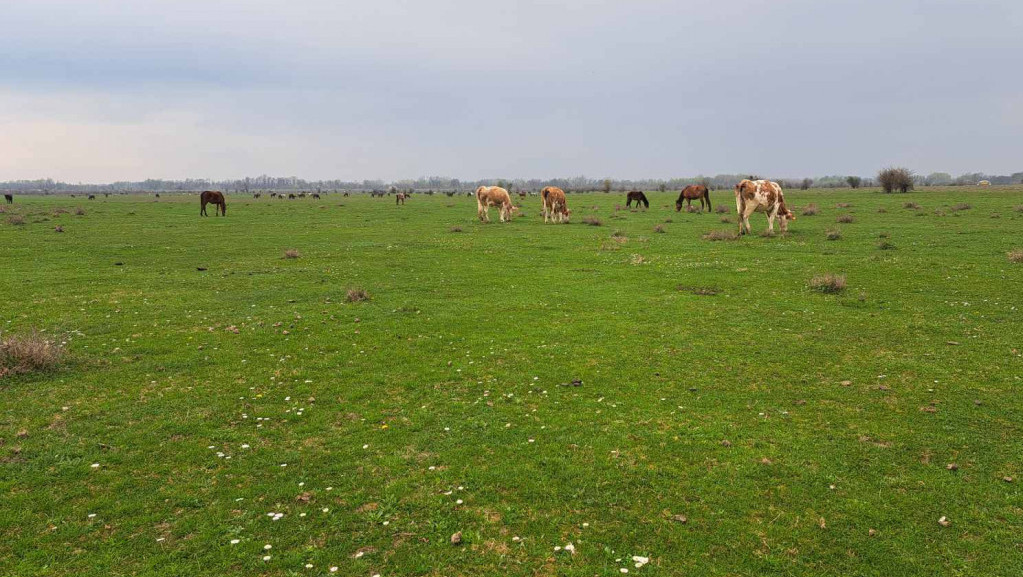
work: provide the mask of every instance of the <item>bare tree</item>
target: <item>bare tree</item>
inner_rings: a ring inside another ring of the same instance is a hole
[[[889,167],[880,171],[878,175],[878,181],[885,193],[891,193],[897,191],[904,193],[914,188],[914,181],[913,172],[908,169],[899,167]]]

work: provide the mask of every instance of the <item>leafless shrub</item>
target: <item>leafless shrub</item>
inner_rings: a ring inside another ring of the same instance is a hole
[[[897,191],[905,193],[913,189],[914,183],[913,172],[905,168],[889,167],[880,171],[878,175],[878,182],[885,193],[891,193]]]
[[[302,257],[299,251],[295,249],[288,249],[284,251],[283,258],[288,259],[296,259]]]
[[[826,231],[826,236],[827,240],[832,241],[840,240],[842,237],[841,231],[837,229],[830,229]]]
[[[368,292],[361,288],[352,288],[347,291],[346,296],[346,301],[354,303],[355,302],[360,302],[369,300],[370,296]]]
[[[814,276],[809,282],[810,288],[826,294],[833,294],[841,292],[846,288],[846,276],[830,273],[829,273]]]
[[[1016,205],[1013,210],[1018,213],[1023,213],[1023,205]]]
[[[645,264],[649,262],[641,255],[637,254],[633,254],[630,258],[630,263],[633,265],[638,265]]]
[[[702,237],[705,240],[713,241],[736,240],[740,237],[735,231],[729,230],[715,230],[704,234]]]
[[[804,216],[815,216],[819,214],[819,209],[817,205],[813,203],[811,203],[804,207],[801,214]]]
[[[989,215],[991,219],[997,219],[1001,217],[1000,213],[994,212]]]
[[[844,214],[837,217],[836,222],[841,223],[854,223],[854,217],[848,214]]]
[[[53,370],[59,365],[63,357],[64,350],[60,345],[51,341],[36,331],[23,335],[16,335],[0,338],[0,378],[8,375]]]
[[[582,223],[592,226],[602,226],[603,222],[598,218],[594,216],[587,216],[582,219]]]
[[[835,208],[844,209],[850,208],[853,206],[849,203],[837,203]]]
[[[884,207],[880,207],[877,209],[877,213],[882,214],[887,213],[887,211]]]
[[[1007,257],[1010,262],[1015,263],[1023,263],[1023,248],[1017,248],[1007,253]]]
[[[723,216],[720,218],[720,222],[724,224],[730,224],[734,221],[728,216]]]

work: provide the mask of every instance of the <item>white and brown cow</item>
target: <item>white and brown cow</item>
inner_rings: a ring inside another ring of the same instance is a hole
[[[739,234],[751,233],[748,217],[755,212],[766,212],[768,220],[768,232],[774,233],[774,218],[780,218],[780,227],[783,232],[787,232],[787,221],[795,219],[795,215],[786,207],[782,189],[777,183],[765,180],[752,180],[744,179],[734,187],[739,224]]]
[[[549,186],[541,190],[542,209],[545,223],[547,223],[549,217],[552,222],[559,222],[568,223],[570,215],[570,211],[567,207],[567,202],[565,194],[563,190],[557,187]]]
[[[500,213],[500,222],[510,221],[512,217],[513,207],[511,199],[507,190],[503,188],[495,186],[480,186],[476,191],[476,196],[478,204],[478,217],[483,222],[490,222],[488,213],[491,206],[498,206]]]

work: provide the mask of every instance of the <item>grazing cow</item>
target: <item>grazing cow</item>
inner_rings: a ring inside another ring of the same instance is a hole
[[[347,191],[343,193],[343,197],[348,197],[350,196],[349,191],[348,193]]]
[[[641,203],[647,208],[649,208],[649,202],[645,194],[641,191],[631,191],[627,193],[627,207],[631,208],[632,204],[635,201],[637,204],[637,208]]]
[[[296,199],[296,195],[293,193],[289,193],[287,197],[289,199]]]
[[[109,197],[109,193],[104,193],[104,197]]]
[[[567,223],[569,220],[570,212],[567,208],[567,203],[565,193],[561,188],[550,186],[541,190],[542,209],[545,223],[547,223],[549,217],[552,222],[562,222]]]
[[[261,194],[259,193],[253,193],[253,198],[256,199],[260,198]]]
[[[319,193],[313,193],[312,192],[311,197],[315,199],[320,199],[321,197]]]
[[[400,192],[395,195],[396,201],[396,205],[400,204],[404,205],[406,200],[408,196],[409,195],[403,192]]]
[[[91,194],[89,194],[87,198],[89,200],[95,200],[95,195]]]
[[[201,204],[201,210],[200,214],[203,216],[208,216],[206,206],[211,203],[215,205],[215,215],[218,208],[222,216],[226,216],[226,201],[223,193],[216,191],[203,191],[200,196]]]
[[[676,212],[681,211],[684,201],[690,208],[692,199],[699,199],[702,212],[704,209],[704,202],[706,202],[706,209],[708,212],[712,209],[710,201],[708,188],[701,184],[693,184],[685,187],[681,192],[676,202]]]
[[[511,220],[513,207],[510,197],[506,189],[495,186],[481,186],[477,188],[475,195],[478,203],[478,217],[483,222],[490,222],[488,213],[491,206],[496,206],[500,207],[500,222],[505,222]]]
[[[13,195],[11,194],[4,194],[4,197],[8,205],[9,204],[13,204]]]
[[[783,232],[787,232],[787,221],[795,219],[795,215],[786,207],[782,189],[777,183],[765,180],[757,180],[753,181],[745,179],[735,186],[735,192],[736,204],[739,222],[739,234],[751,233],[750,225],[748,219],[753,212],[766,212],[768,220],[768,232],[774,233],[774,221],[776,217],[780,218],[780,227]]]
[[[276,198],[278,196],[276,192],[271,192],[270,195],[271,198]]]

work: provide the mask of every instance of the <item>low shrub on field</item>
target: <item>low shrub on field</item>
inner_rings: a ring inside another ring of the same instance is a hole
[[[723,216],[720,218],[720,222],[724,224],[729,224],[733,223],[732,219],[728,216]]]
[[[610,236],[612,240],[620,244],[623,244],[628,241],[628,238],[623,231],[619,230],[615,230]]]
[[[1000,213],[994,212],[990,214],[989,217],[993,219],[997,219],[1001,217]]]
[[[1023,248],[1019,248],[1008,252],[1007,255],[1008,260],[1013,263],[1023,263]]]
[[[592,226],[602,226],[603,222],[598,218],[594,216],[587,216],[582,219],[582,223]]]
[[[352,288],[347,291],[345,298],[347,302],[360,302],[370,300],[370,296],[368,292],[361,288]]]
[[[84,216],[85,212],[83,208],[79,207],[77,207],[74,212],[75,215],[80,216]]]
[[[880,207],[877,209],[877,213],[882,214],[887,213],[887,211],[884,207]]]
[[[5,337],[0,337],[0,379],[6,375],[46,371],[54,369],[60,364],[64,352],[61,346],[44,337],[39,333],[34,331],[24,335],[16,335]]]
[[[826,231],[826,236],[827,240],[832,241],[839,240],[843,237],[839,229],[830,229]]]
[[[62,233],[64,232],[64,228],[60,225],[57,225],[54,230],[58,233]]]
[[[454,233],[458,233],[463,232],[463,229],[459,226],[455,226],[450,228],[450,232]]]
[[[656,225],[653,229],[655,233],[665,233],[666,231],[663,225]]]
[[[846,276],[830,273],[817,275],[810,279],[809,284],[810,288],[826,294],[833,294],[841,292],[846,288]]]
[[[301,253],[295,249],[286,249],[283,254],[283,258],[288,259],[296,259],[301,257]]]
[[[713,241],[734,240],[738,239],[739,235],[735,231],[729,230],[715,230],[704,234],[702,237],[705,240]]]
[[[801,213],[804,216],[815,216],[819,214],[819,209],[817,205],[812,203],[804,207]]]
[[[888,240],[881,240],[876,247],[880,250],[895,250],[896,246]]]
[[[1013,210],[1016,212],[1021,213],[1023,213],[1023,205],[1016,205]]]
[[[669,218],[664,220],[664,223],[668,224],[673,223],[673,219]]]
[[[630,258],[630,263],[633,265],[638,265],[645,264],[649,262],[641,255],[637,254],[633,254]]]
[[[14,214],[9,217],[6,222],[11,225],[25,225],[25,218],[21,215]]]
[[[841,223],[854,223],[854,217],[848,214],[844,214],[837,217],[836,222]]]
[[[719,204],[715,210],[716,213],[720,214],[724,214],[729,212],[729,208],[727,206],[721,205]]]
[[[908,209],[919,210],[922,206],[915,202],[907,202],[903,204],[903,208]]]

